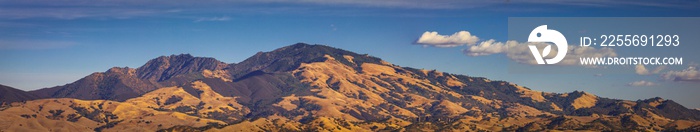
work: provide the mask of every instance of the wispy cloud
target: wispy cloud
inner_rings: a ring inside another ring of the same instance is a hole
[[[697,1],[679,1],[631,0],[569,0],[525,1],[511,1],[457,0],[383,0],[379,1],[373,0],[267,0],[209,0],[201,1],[179,0],[164,1],[130,0],[100,1],[87,0],[0,0],[0,19],[50,18],[65,19],[92,18],[129,18],[145,16],[151,16],[164,14],[181,11],[228,11],[232,8],[246,8],[269,7],[271,4],[275,9],[262,11],[263,12],[287,13],[282,10],[274,10],[278,8],[297,7],[362,7],[390,9],[414,9],[437,10],[467,9],[480,8],[490,8],[496,5],[506,4],[513,5],[531,5],[535,4],[540,5],[546,4],[551,5],[564,5],[596,7],[642,6],[657,7],[680,8],[696,8],[700,3]],[[522,9],[516,11],[529,10],[527,9]]]
[[[681,71],[669,71],[665,73],[660,76],[662,80],[672,81],[681,82],[700,82],[700,72],[697,71],[696,67],[692,66],[688,67],[688,68]]]
[[[103,18],[124,19],[143,16],[150,16],[163,14],[170,13],[179,12],[179,10],[171,9],[159,9],[155,8],[147,9],[123,7],[79,7],[13,7],[11,8],[5,8],[0,10],[0,18],[5,19],[17,19],[40,18],[68,19],[91,18]]]
[[[330,24],[330,26],[332,31],[337,31],[338,28],[337,28],[335,24]]]
[[[231,18],[227,16],[222,16],[224,17],[206,17],[200,18],[194,21],[197,22],[213,21],[227,21],[231,20]]]
[[[0,50],[39,50],[50,49],[65,48],[77,45],[77,43],[68,41],[51,41],[29,40],[0,40]]]
[[[643,80],[641,81],[637,81],[628,83],[627,86],[638,86],[636,87],[643,86],[654,86],[658,84],[648,81]]]
[[[637,64],[639,65],[635,66],[635,73],[639,75],[644,75],[657,74],[666,68],[666,66],[659,66],[655,68],[655,69],[651,71],[647,70],[645,66],[641,64]]]
[[[437,9],[459,9],[481,7],[502,4],[533,4],[568,5],[583,6],[608,7],[612,7],[628,5],[658,7],[687,7],[690,5],[698,5],[698,1],[670,1],[640,0],[556,0],[534,1],[513,1],[505,0],[501,1],[467,0],[428,0],[430,1],[422,0],[383,0],[379,1],[373,0],[305,0],[301,1],[293,0],[262,0],[257,2],[272,3],[287,3],[304,4],[327,5],[363,6],[364,7],[378,7],[401,8]]]

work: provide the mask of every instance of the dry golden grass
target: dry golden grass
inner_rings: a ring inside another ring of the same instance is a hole
[[[466,108],[464,108],[457,104],[448,100],[441,100],[439,104],[436,106],[438,109],[440,111],[450,116],[457,116],[468,111]]]
[[[540,91],[530,90],[518,85],[512,83],[508,85],[511,85],[518,89],[515,91],[521,94],[520,97],[523,98],[529,98],[533,101],[538,102],[543,102],[547,100],[541,95],[544,94]]]
[[[77,107],[84,107],[88,112],[99,111],[110,112],[119,118],[113,119],[110,121],[122,121],[111,128],[105,129],[105,131],[153,131],[177,125],[184,125],[198,127],[205,126],[207,122],[224,123],[220,121],[206,119],[196,120],[200,118],[174,112],[166,112],[158,111],[148,108],[130,104],[111,101],[99,100],[94,100],[90,101],[62,98],[64,99],[45,99],[30,101],[26,103],[18,103],[10,108],[0,111],[0,126],[0,130],[7,131],[91,131],[96,128],[106,124],[103,122],[97,122],[81,116],[70,106]],[[75,121],[68,121],[70,114],[80,117]],[[50,113],[55,112],[59,110],[65,111],[59,114]],[[96,118],[108,118],[104,115],[100,115]],[[22,115],[28,115],[28,117],[22,117]],[[146,121],[155,123],[145,123]]]
[[[224,97],[214,91],[206,84],[200,81],[192,82],[193,88],[201,91],[198,98],[186,92],[182,88],[174,87],[162,88],[148,93],[136,98],[130,99],[124,102],[120,102],[100,100],[90,100],[90,101],[74,99],[45,99],[30,101],[23,103],[16,103],[11,107],[0,112],[0,116],[4,117],[0,121],[0,130],[13,131],[91,131],[96,128],[107,124],[105,122],[92,120],[82,116],[74,109],[79,108],[84,108],[87,113],[95,112],[104,113],[110,113],[116,116],[115,120],[110,118],[110,122],[119,122],[111,128],[103,129],[106,131],[154,131],[175,126],[182,126],[201,127],[205,126],[209,123],[226,124],[225,122],[201,117],[206,117],[205,113],[219,111],[223,109],[238,111],[249,112],[249,110],[236,102],[235,98],[231,97]],[[188,113],[199,116],[194,116],[178,112],[160,111],[155,109],[174,109],[180,106],[195,106],[201,103],[205,103],[204,108],[212,107],[209,109],[201,109],[199,113]],[[172,97],[178,97],[182,99],[171,104],[165,104],[166,100]],[[102,119],[109,118],[106,114],[95,115],[95,119]],[[69,121],[69,116],[78,118],[73,121]],[[65,112],[53,114],[59,110]]]
[[[682,120],[678,120],[674,121],[666,126],[667,127],[675,127],[677,129],[684,129],[695,126],[700,126],[700,122],[696,121]]]
[[[222,110],[235,111],[240,111],[247,114],[250,110],[237,102],[235,97],[225,97],[215,92],[206,84],[200,81],[196,81],[192,83],[194,89],[200,90],[199,98],[192,95],[181,88],[177,87],[173,87],[163,88],[150,92],[139,97],[128,100],[124,102],[130,104],[143,108],[152,108],[175,109],[179,107],[191,107],[193,108],[197,106],[201,103],[205,103],[201,107],[206,108],[199,110],[199,113],[187,113],[198,115],[201,117],[207,117],[207,113],[212,112],[225,112]],[[166,104],[167,99],[172,97],[178,97],[183,99],[179,101],[171,104]],[[134,114],[132,110],[130,114]]]
[[[458,80],[454,76],[450,76],[447,78],[446,85],[449,87],[456,87],[467,86],[467,85]]]
[[[343,55],[344,58],[348,61],[352,63],[356,63],[354,61],[354,57],[349,55]]]
[[[580,97],[574,100],[572,104],[571,104],[575,109],[584,108],[589,108],[595,106],[597,102],[597,96],[584,92],[584,94]]]
[[[323,132],[358,132],[371,131],[357,126],[350,122],[345,120],[334,118],[322,117],[320,117],[316,119],[312,121],[311,121],[309,125],[311,126],[310,130],[314,131]]]
[[[205,70],[202,71],[202,75],[205,77],[210,78],[218,78],[224,81],[228,82],[232,82],[232,80],[230,76],[230,74],[228,74],[228,71],[222,70],[217,70],[213,71],[205,69]]]
[[[288,111],[294,110],[294,109],[298,108],[298,106],[292,102],[296,101],[300,101],[298,100],[300,99],[293,94],[292,95],[284,97],[281,98],[283,99],[279,102],[272,105],[275,106],[280,107]]]
[[[553,110],[559,111],[563,111],[563,109],[562,109],[554,103],[551,103],[550,106]]]
[[[251,122],[252,121],[245,121],[232,125],[230,125],[220,129],[210,129],[206,131],[208,132],[257,132],[268,131],[272,131],[276,130],[275,124],[268,120],[263,118],[259,119]]]

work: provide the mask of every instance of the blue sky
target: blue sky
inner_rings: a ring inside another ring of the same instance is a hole
[[[259,1],[171,1],[166,2],[129,0],[121,1],[10,1],[0,0],[0,83],[25,90],[31,90],[70,83],[94,72],[102,72],[112,67],[139,67],[149,60],[164,55],[189,53],[195,56],[212,57],[228,63],[236,63],[260,51],[268,51],[299,42],[327,45],[379,57],[397,65],[417,68],[434,69],[447,72],[510,81],[535,90],[560,93],[582,90],[604,97],[633,100],[660,97],[675,100],[690,108],[699,108],[700,83],[696,81],[671,81],[660,79],[661,74],[670,71],[681,71],[698,64],[700,57],[693,49],[680,49],[686,59],[683,66],[671,66],[656,74],[637,75],[633,66],[620,68],[626,73],[614,74],[593,73],[587,74],[514,74],[507,72],[510,60],[504,53],[485,56],[467,56],[462,51],[466,46],[442,48],[416,44],[416,40],[426,31],[435,31],[442,35],[448,35],[461,31],[467,31],[483,40],[492,39],[503,42],[508,41],[508,17],[700,17],[700,3],[696,1],[646,1],[609,0],[587,1],[572,0],[537,2],[519,1],[475,1],[449,0],[427,1],[414,0],[358,1],[333,0],[327,1],[289,1],[281,0]],[[630,86],[629,83],[642,80],[652,82],[654,86]],[[637,52],[632,50],[616,49],[618,53]]]

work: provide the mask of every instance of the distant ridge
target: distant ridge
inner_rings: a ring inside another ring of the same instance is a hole
[[[18,102],[31,100],[38,99],[38,98],[36,95],[17,89],[7,86],[3,85],[0,85],[0,103]]]

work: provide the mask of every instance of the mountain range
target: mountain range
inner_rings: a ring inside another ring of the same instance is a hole
[[[327,46],[299,43],[267,52],[260,52],[239,63],[228,64],[215,59],[184,54],[158,57],[137,68],[115,67],[103,72],[96,72],[74,82],[65,85],[31,91],[24,91],[1,85],[0,130],[5,131],[534,131],[557,130],[625,131],[700,131],[700,110],[689,109],[673,101],[656,97],[637,101],[624,100],[601,97],[585,92],[556,93],[537,91],[527,87],[505,81],[399,66],[369,55],[356,53]]]

